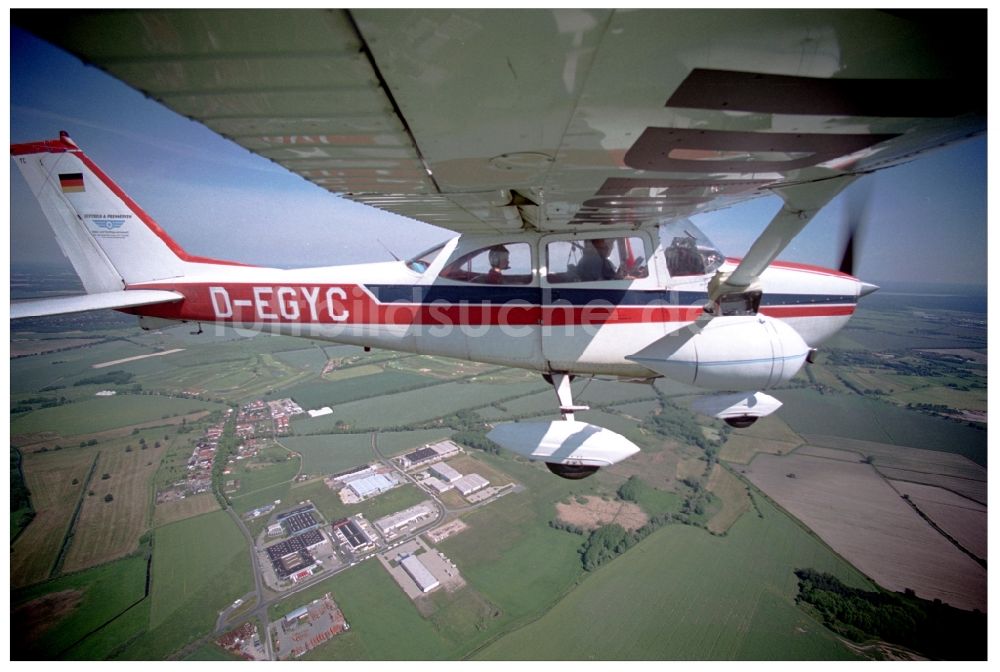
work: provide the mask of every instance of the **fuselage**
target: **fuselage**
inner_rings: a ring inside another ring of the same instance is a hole
[[[723,258],[712,248],[687,244],[684,253],[699,252],[702,261],[680,262],[676,242],[687,243],[661,227],[614,233],[545,234],[520,232],[506,235],[464,235],[408,261],[301,269],[203,265],[203,272],[181,278],[129,285],[129,289],[166,289],[185,295],[181,302],[127,310],[143,316],[200,323],[216,323],[243,329],[430,355],[438,355],[547,372],[565,372],[647,378],[658,374],[625,358],[702,316],[707,297],[707,284],[715,271],[735,267],[736,260]],[[788,322],[811,348],[817,346],[844,326],[854,311],[863,284],[849,275],[818,267],[777,262],[760,277],[763,294],[759,312]],[[613,241],[605,277],[583,277],[599,264],[587,258],[587,248],[596,238]],[[507,253],[506,268],[488,267],[501,247]]]

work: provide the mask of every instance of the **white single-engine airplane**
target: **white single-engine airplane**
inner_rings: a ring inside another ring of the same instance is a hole
[[[263,268],[193,256],[181,248],[63,132],[58,139],[12,144],[11,152],[85,287],[86,295],[11,304],[13,318],[108,308],[136,314],[145,328],[176,322],[215,323],[364,346],[453,357],[537,370],[555,387],[563,420],[498,425],[490,438],[568,478],[582,478],[639,450],[622,436],[576,419],[569,381],[576,375],[605,375],[640,381],[665,376],[710,391],[694,408],[742,427],[774,411],[781,403],[762,392],[794,377],[816,347],[846,324],[859,298],[875,289],[849,273],[774,260],[822,207],[858,177],[985,131],[985,12],[894,13],[849,11],[620,11],[528,10],[12,12],[13,20],[260,155],[351,199],[454,230],[461,235],[408,261],[294,270]],[[742,260],[725,258],[687,218],[769,193],[785,203]]]

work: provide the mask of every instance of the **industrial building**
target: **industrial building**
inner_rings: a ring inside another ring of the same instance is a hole
[[[465,496],[483,489],[489,486],[489,481],[478,474],[473,473],[463,476],[453,483],[454,487]]]
[[[401,559],[401,565],[407,573],[415,582],[422,592],[426,593],[440,586],[440,581],[434,577],[432,573],[424,566],[416,556],[412,555],[408,555]]]
[[[375,525],[381,529],[384,534],[389,534],[420,520],[422,518],[434,515],[436,510],[429,500],[415,506],[375,521]]]
[[[392,489],[396,484],[393,480],[382,474],[377,474],[360,478],[349,481],[347,487],[351,489],[360,499],[363,499],[377,495]]]
[[[344,518],[333,523],[333,527],[334,533],[346,543],[354,551],[370,545],[373,543],[364,530],[356,521],[348,518]]]
[[[319,530],[312,529],[286,540],[277,543],[265,549],[277,576],[281,579],[291,578],[294,582],[311,574],[315,561],[310,551],[319,545],[326,542],[326,539]]]
[[[454,483],[462,477],[462,474],[446,463],[438,463],[433,465],[429,469],[430,472],[444,481],[450,483]]]
[[[462,452],[462,448],[457,444],[449,440],[444,440],[425,446],[425,447],[402,456],[395,458],[403,469],[408,469],[451,457]]]
[[[314,515],[315,509],[312,504],[310,504],[277,516],[277,522],[281,524],[287,534],[293,535],[308,530],[317,528],[320,524]]]
[[[376,473],[376,467],[373,465],[361,465],[330,476],[329,475],[328,480],[333,481],[338,481],[342,482],[351,480],[357,478],[361,478]]]
[[[421,483],[433,489],[440,494],[448,491],[455,487],[450,483],[444,482],[436,477],[431,476],[423,480]]]

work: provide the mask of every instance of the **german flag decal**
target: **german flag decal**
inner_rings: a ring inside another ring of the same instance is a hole
[[[72,193],[85,191],[83,177],[82,173],[72,173],[68,174],[59,174],[60,185],[63,193]]]

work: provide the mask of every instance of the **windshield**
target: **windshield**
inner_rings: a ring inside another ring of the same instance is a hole
[[[446,243],[442,243],[422,252],[405,262],[406,265],[409,269],[422,274],[431,265],[438,254],[442,249]]]
[[[703,275],[715,272],[725,260],[724,256],[715,246],[694,224],[687,220],[679,220],[660,225],[660,238],[665,254],[668,271],[671,277]]]

